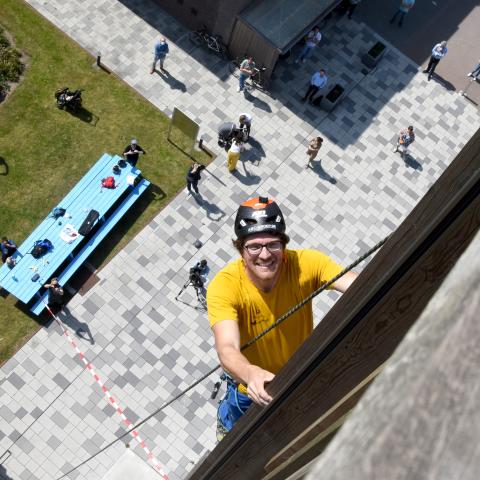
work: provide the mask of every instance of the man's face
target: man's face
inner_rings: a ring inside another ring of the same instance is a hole
[[[270,234],[260,233],[249,236],[245,242],[242,254],[247,273],[254,283],[257,281],[262,283],[270,281],[274,282],[280,273],[283,257],[284,248],[278,236]],[[251,252],[261,246],[266,245],[270,246],[270,250],[265,247],[258,252]]]

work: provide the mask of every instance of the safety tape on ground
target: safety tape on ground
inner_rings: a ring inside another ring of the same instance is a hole
[[[100,387],[109,402],[120,416],[127,428],[132,427],[132,423],[126,416],[123,409],[118,404],[107,388],[105,386],[98,375],[95,371],[93,365],[86,358],[82,351],[78,347],[75,341],[70,334],[68,330],[64,327],[62,323],[52,311],[46,302],[42,300],[52,317],[60,327],[70,344],[74,349],[96,382]],[[168,476],[163,470],[160,464],[150,449],[146,445],[144,440],[140,436],[139,432],[135,429],[129,432],[132,437],[136,440],[146,453],[147,458],[151,463],[156,471],[162,476],[164,480],[168,480]]]

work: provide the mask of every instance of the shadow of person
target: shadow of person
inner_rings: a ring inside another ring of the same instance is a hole
[[[404,156],[404,161],[406,166],[414,169],[419,171],[423,171],[423,168],[421,164],[414,158],[409,154],[408,154]]]
[[[268,103],[255,96],[252,95],[249,90],[244,90],[244,98],[248,101],[252,103],[254,107],[258,108],[267,112],[270,113],[272,112],[271,108]]]
[[[8,165],[6,161],[3,157],[0,156],[0,175],[8,175],[9,171],[9,169]]]
[[[89,326],[84,322],[79,321],[78,319],[74,317],[65,305],[62,310],[56,316],[66,325],[72,330],[73,330],[78,337],[84,340],[88,340],[92,346],[95,344],[94,339],[90,330]]]
[[[266,157],[266,153],[262,146],[258,141],[251,137],[250,136],[247,142],[250,147],[245,153],[245,159],[250,161],[253,163],[255,160],[257,167],[260,163],[261,159]]]
[[[260,183],[261,179],[262,178],[256,175],[251,175],[249,171],[247,169],[243,160],[243,158],[241,161],[245,175],[241,174],[238,169],[232,172],[233,177],[234,176],[245,185],[255,185]]]
[[[435,73],[434,73],[431,78],[433,80],[440,84],[449,91],[455,91],[456,89],[454,85],[450,82],[439,75]]]
[[[169,85],[171,89],[175,90],[176,89],[183,91],[181,92],[186,92],[187,90],[186,85],[182,82],[174,77],[166,70],[165,69],[161,70],[156,70],[155,68],[155,73],[156,73]]]
[[[311,168],[319,177],[320,178],[327,181],[332,184],[336,184],[337,180],[326,172],[323,168],[321,164],[321,161],[313,161],[308,168]]]
[[[207,218],[213,221],[220,221],[226,215],[224,211],[219,208],[216,204],[209,202],[200,194],[194,194],[193,197],[195,201],[199,206],[205,210]]]
[[[96,116],[88,110],[83,107],[81,107],[74,111],[66,110],[71,113],[71,115],[92,126],[96,126],[97,123],[99,119],[100,118]]]

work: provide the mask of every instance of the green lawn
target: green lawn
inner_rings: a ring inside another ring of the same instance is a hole
[[[147,153],[138,163],[143,175],[154,184],[133,207],[122,222],[102,244],[101,255],[93,259],[98,263],[107,261],[133,237],[185,184],[185,174],[191,160],[167,140],[168,118],[114,76],[91,67],[94,59],[21,0],[0,0],[0,24],[13,36],[16,47],[27,55],[27,67],[21,83],[0,107],[0,156],[8,165],[8,174],[4,175],[4,167],[0,165],[0,236],[4,235],[20,244],[103,153],[121,153],[132,137],[136,138]],[[0,301],[0,364],[10,357],[39,327],[36,319],[26,314],[14,297],[1,296]],[[55,90],[63,86],[83,89],[84,108],[91,114],[93,121],[88,122],[56,108],[54,97]],[[205,164],[210,159],[205,154],[198,152],[193,155]]]

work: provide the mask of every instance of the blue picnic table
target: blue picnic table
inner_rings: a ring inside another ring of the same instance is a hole
[[[47,293],[42,291],[43,285],[54,276],[58,277],[60,284],[65,284],[151,183],[142,177],[138,169],[129,165],[120,169],[120,174],[113,174],[112,168],[122,158],[105,153],[63,199],[58,206],[66,210],[65,216],[56,219],[49,214],[20,246],[14,256],[17,263],[11,270],[5,263],[0,269],[0,286],[22,302],[27,304],[36,299],[30,311],[38,315],[43,309]],[[99,213],[98,225],[87,235],[70,236],[67,234],[78,230],[92,209]],[[49,239],[53,245],[53,249],[36,260],[30,253],[36,240]],[[102,178],[113,176],[117,185],[115,189],[102,188]],[[31,281],[36,272],[40,277],[35,281]]]

